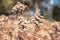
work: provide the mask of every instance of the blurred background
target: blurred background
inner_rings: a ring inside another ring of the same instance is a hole
[[[53,20],[60,21],[60,7],[59,3],[60,5],[60,0],[0,0],[0,16],[1,14],[8,15],[9,13],[9,12],[11,9],[18,1],[22,3],[23,4],[27,5],[29,8],[29,15],[32,15],[30,16],[34,15],[35,10],[37,9],[41,9],[40,13],[41,11],[41,15],[43,15],[46,19]],[[28,11],[27,10],[27,12],[28,12]]]

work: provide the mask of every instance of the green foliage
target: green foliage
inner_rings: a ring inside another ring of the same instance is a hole
[[[6,8],[13,4],[13,1],[11,0],[2,0],[2,5],[6,6],[4,7]]]
[[[1,0],[0,5],[0,12],[4,13],[8,13],[8,12],[10,8],[14,3],[14,1],[12,0]]]
[[[45,19],[48,19],[49,17],[49,12],[48,11],[45,13],[44,14]]]
[[[56,7],[54,7],[53,13],[53,17],[56,21],[60,21],[60,7],[59,9],[56,5]]]

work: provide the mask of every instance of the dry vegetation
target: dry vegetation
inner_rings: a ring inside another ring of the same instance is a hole
[[[41,16],[39,12],[41,10],[37,10],[35,13],[35,15],[30,17],[31,18],[26,18],[22,15],[21,15],[16,18],[16,16],[15,15],[11,15],[7,16],[3,15],[0,16],[0,40],[60,40],[60,29],[59,28],[60,26],[58,22],[51,22],[43,18],[45,17]]]

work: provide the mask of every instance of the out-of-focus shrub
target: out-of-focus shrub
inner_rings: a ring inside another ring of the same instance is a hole
[[[13,1],[11,0],[3,0],[2,3],[5,7],[6,8],[10,6],[12,3],[13,5]]]
[[[60,21],[60,7],[59,9],[56,5],[56,7],[54,7],[53,13],[53,17],[56,21]]]
[[[46,19],[50,18],[49,17],[49,12],[48,11],[43,14]]]
[[[10,8],[14,3],[14,1],[12,0],[1,0],[0,7],[0,14],[3,13],[8,13],[10,9]]]

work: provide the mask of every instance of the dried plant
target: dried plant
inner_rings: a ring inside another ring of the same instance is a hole
[[[35,13],[35,15],[27,19],[28,18],[26,18],[22,15],[18,16],[17,20],[16,17],[14,15],[6,16],[1,16],[0,19],[0,40],[60,40],[60,33],[59,24],[56,22],[49,22],[48,20],[44,19],[44,17],[40,15],[39,11],[38,9]],[[21,8],[20,7],[21,5],[19,1],[18,3],[20,6],[16,5],[13,7],[17,6],[17,8]],[[13,12],[17,10],[18,9],[14,10],[14,7],[12,11],[13,11]]]

